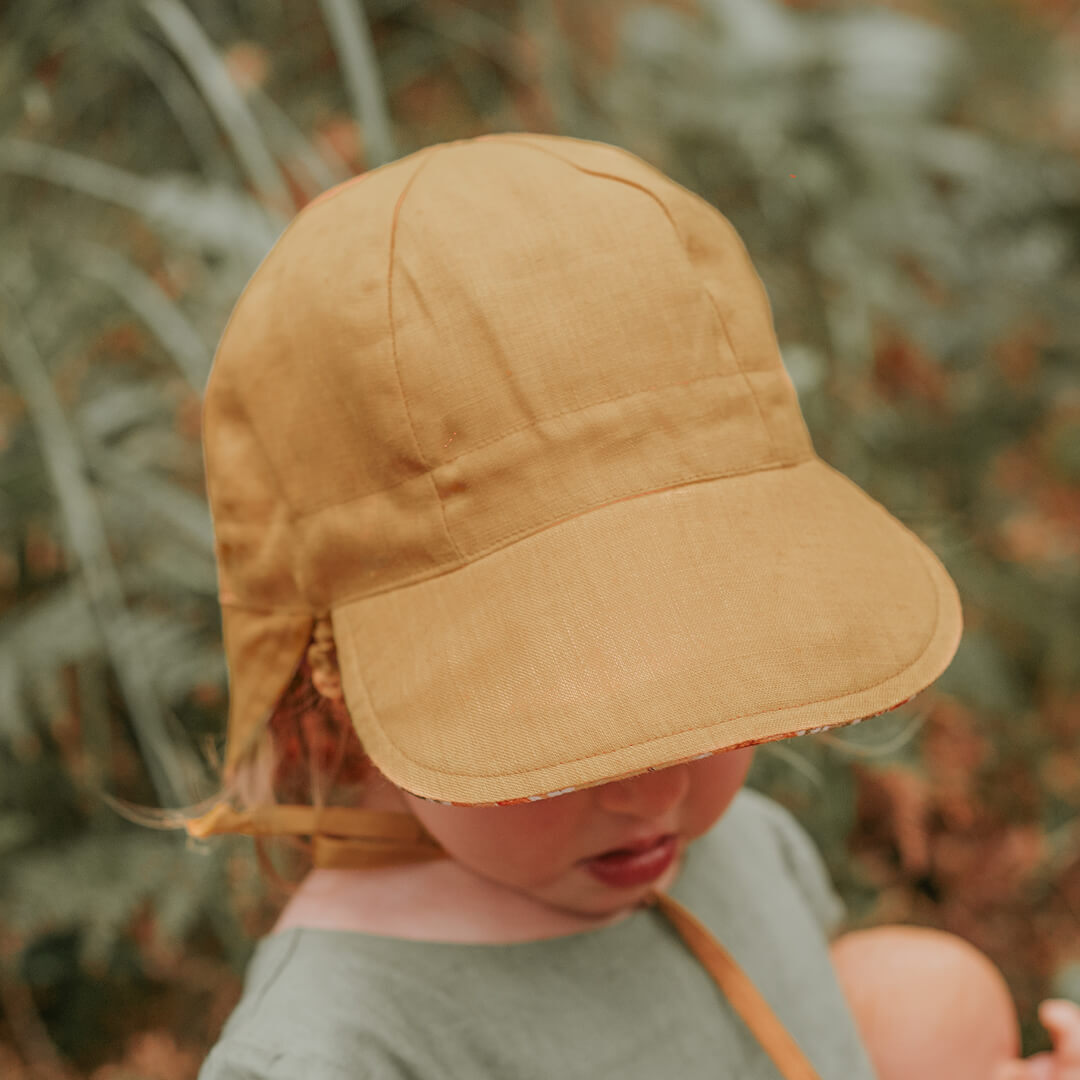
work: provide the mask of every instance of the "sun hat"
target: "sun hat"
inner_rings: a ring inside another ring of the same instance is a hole
[[[346,703],[364,749],[390,781],[419,796],[454,805],[498,805],[548,797],[725,750],[850,724],[904,704],[942,674],[958,647],[963,619],[956,587],[934,552],[885,508],[816,454],[777,344],[768,297],[739,236],[721,212],[638,157],[613,145],[554,135],[505,132],[432,145],[329,190],[299,213],[262,263],[236,305],[216,354],[204,399],[203,440],[217,557],[230,695],[225,775],[261,735],[321,616],[332,622]]]

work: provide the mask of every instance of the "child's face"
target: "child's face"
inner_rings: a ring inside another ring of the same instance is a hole
[[[407,808],[459,863],[481,876],[548,905],[578,914],[604,916],[639,903],[651,888],[664,888],[676,878],[685,845],[707,831],[721,817],[742,785],[752,762],[752,746],[541,801],[502,807],[448,807],[402,792]],[[668,833],[675,834],[675,856],[661,876],[645,883],[626,885],[598,879],[582,861],[641,839]]]

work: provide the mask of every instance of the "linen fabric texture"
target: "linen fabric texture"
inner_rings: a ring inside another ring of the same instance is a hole
[[[460,1080],[651,1080],[668,1076],[691,1080],[728,1076],[748,1080],[777,1080],[779,1072],[695,958],[656,909],[639,909],[623,921],[599,930],[540,941],[489,946],[423,942],[342,931],[291,929],[261,940],[247,972],[243,997],[199,1073],[199,1080]],[[840,927],[845,910],[809,837],[787,810],[754,790],[744,788],[712,830],[691,844],[670,894],[689,905],[736,957],[824,1079],[873,1080],[874,1073],[828,959],[828,940]]]
[[[298,664],[317,615],[331,617],[346,702],[363,746],[386,777],[416,795],[453,805],[496,805],[552,796],[732,748],[850,723],[896,708],[935,680],[954,656],[963,626],[959,596],[945,568],[925,543],[859,487],[817,456],[778,348],[766,291],[730,221],[704,200],[621,147],[560,136],[508,132],[430,146],[330,190],[299,213],[250,281],[224,333],[206,390],[203,430],[230,684],[226,777],[264,729],[270,711]]]

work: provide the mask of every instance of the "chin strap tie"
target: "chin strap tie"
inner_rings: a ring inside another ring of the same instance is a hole
[[[820,1080],[819,1075],[807,1059],[794,1039],[780,1021],[764,998],[728,951],[686,907],[665,892],[654,890],[648,896],[647,903],[660,909],[715,981],[733,1008],[775,1064],[785,1080]]]
[[[221,804],[202,817],[186,823],[187,833],[198,838],[223,833],[240,833],[253,836],[304,835],[312,838],[314,867],[364,869],[446,858],[447,853],[413,816],[402,813],[333,806],[322,807],[274,805],[243,813]],[[669,920],[687,946],[707,970],[737,1014],[775,1064],[784,1080],[822,1080],[798,1045],[735,959],[693,914],[666,892],[651,890],[643,904],[657,909]]]

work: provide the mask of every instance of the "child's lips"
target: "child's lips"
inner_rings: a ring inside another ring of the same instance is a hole
[[[653,848],[663,840],[673,837],[674,833],[654,833],[647,836],[628,840],[617,846],[606,849],[589,858],[603,858],[613,855],[642,852]]]
[[[644,839],[581,861],[582,865],[591,875],[607,885],[619,888],[629,887],[654,881],[667,871],[677,854],[677,834],[669,833],[648,840]]]

